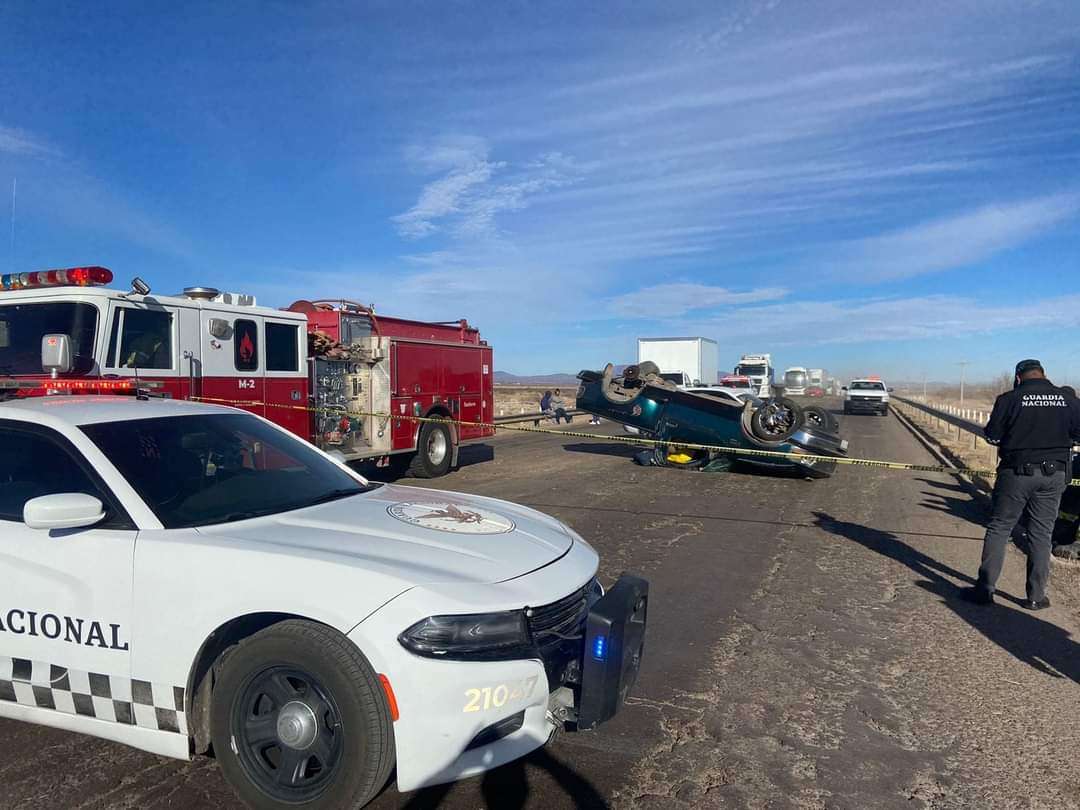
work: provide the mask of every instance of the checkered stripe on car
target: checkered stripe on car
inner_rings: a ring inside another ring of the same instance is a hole
[[[187,726],[184,708],[185,691],[183,687],[164,685],[136,679],[76,670],[38,661],[0,656],[0,700],[41,709],[94,718],[149,729],[187,735]]]

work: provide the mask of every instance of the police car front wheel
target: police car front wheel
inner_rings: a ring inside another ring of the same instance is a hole
[[[378,678],[359,649],[333,629],[310,622],[291,620],[278,623],[248,638],[226,653],[212,696],[211,731],[215,754],[225,775],[244,802],[255,808],[360,808],[372,800],[387,783],[394,761],[393,733],[389,709]]]

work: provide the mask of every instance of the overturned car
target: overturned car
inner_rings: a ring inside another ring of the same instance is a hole
[[[576,408],[636,428],[642,434],[664,443],[653,445],[647,457],[652,464],[693,469],[723,469],[735,461],[776,471],[795,472],[807,477],[827,477],[835,469],[835,462],[810,456],[843,457],[848,445],[838,434],[839,425],[832,413],[815,406],[804,407],[782,396],[764,400],[753,397],[740,401],[730,397],[711,396],[707,389],[684,391],[661,378],[656,364],[646,362],[625,367],[621,376],[615,376],[611,363],[602,371],[582,370]],[[792,453],[794,457],[739,455],[722,451],[685,448],[687,444]]]

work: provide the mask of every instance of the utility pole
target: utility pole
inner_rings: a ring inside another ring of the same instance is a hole
[[[927,400],[927,374],[924,369],[923,378],[923,391],[922,395],[924,404]]]
[[[962,409],[964,402],[964,394],[965,374],[966,366],[972,363],[969,361],[961,361],[957,364],[961,367],[960,384],[960,406]]]
[[[12,189],[11,216],[10,254],[11,268],[11,272],[16,272],[15,240],[16,228],[16,196],[17,178],[13,178]]]

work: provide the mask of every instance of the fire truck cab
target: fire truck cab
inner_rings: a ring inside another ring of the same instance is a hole
[[[135,280],[132,293],[106,288],[113,274],[100,266],[0,276],[0,396],[28,396],[51,390],[106,391],[122,383],[154,384],[157,395],[231,405],[259,414],[328,451],[337,451],[348,461],[369,460],[423,477],[443,475],[454,466],[460,441],[489,435],[493,401],[492,350],[465,321],[437,325],[376,316],[372,309],[344,302],[338,304],[299,302],[286,310],[257,306],[253,297],[199,287],[187,288],[181,296],[153,296],[143,281]],[[46,339],[62,343],[68,356],[44,369],[42,362]],[[332,350],[313,357],[309,351],[309,335],[329,337]],[[447,425],[414,418],[448,419]]]

